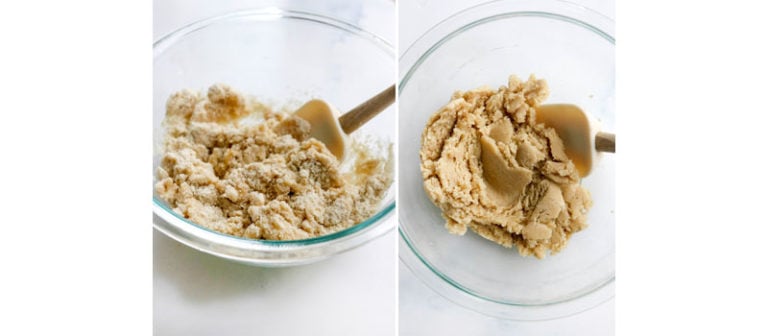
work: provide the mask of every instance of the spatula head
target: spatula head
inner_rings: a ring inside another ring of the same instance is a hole
[[[593,159],[593,142],[591,124],[589,119],[585,112],[575,105],[569,104],[547,104],[536,107],[536,122],[545,124],[547,126],[552,127],[563,141],[565,152],[569,159],[573,161],[581,177],[587,176],[591,171]]]
[[[338,122],[338,113],[334,108],[324,101],[315,99],[306,103],[295,112],[294,115],[303,119],[310,123],[311,127],[310,136],[322,142],[339,161],[343,161],[347,149],[346,136],[342,131]]]

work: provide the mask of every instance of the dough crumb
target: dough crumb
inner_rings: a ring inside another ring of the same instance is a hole
[[[513,75],[509,77],[508,85],[495,90],[485,87],[453,94],[452,100],[430,118],[422,135],[422,146],[420,151],[421,169],[425,191],[435,205],[442,210],[446,228],[452,234],[463,235],[469,228],[481,236],[506,247],[516,246],[519,253],[524,256],[533,255],[540,259],[563,250],[572,234],[586,228],[586,214],[592,203],[588,191],[579,184],[580,178],[574,165],[565,154],[562,141],[553,129],[536,123],[535,110],[550,94],[546,81],[530,76],[526,82]]]
[[[197,224],[225,234],[253,239],[278,240],[306,239],[336,232],[366,220],[376,212],[393,179],[391,144],[387,148],[388,152],[373,153],[369,147],[353,139],[350,162],[343,166],[324,144],[309,136],[310,127],[307,121],[289,114],[274,111],[252,98],[241,95],[228,86],[218,83],[210,87],[206,95],[187,90],[175,93],[168,100],[164,126],[166,130],[161,161],[157,171],[156,194],[178,214]]]

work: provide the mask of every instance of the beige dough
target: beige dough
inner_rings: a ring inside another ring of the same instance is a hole
[[[392,181],[391,145],[387,154],[377,154],[361,143],[353,142],[351,151],[353,156],[351,168],[344,170],[336,158],[321,142],[309,137],[309,122],[286,113],[276,112],[252,99],[241,95],[224,85],[213,85],[205,96],[188,90],[173,94],[168,101],[165,121],[166,136],[155,188],[158,196],[167,202],[174,211],[195,223],[223,233],[255,239],[290,240],[309,238],[329,234],[360,223],[374,214]]]
[[[546,82],[531,76],[525,83],[515,76],[509,76],[508,86],[493,90],[486,87],[454,94],[451,101],[430,118],[423,133],[420,155],[425,192],[442,211],[448,231],[462,236],[468,227],[480,235],[506,247],[516,246],[521,256],[534,255],[538,258],[544,258],[549,250],[553,255],[563,249],[571,235],[585,228],[587,211],[591,204],[591,199],[587,190],[580,186],[578,171],[565,154],[562,141],[553,129],[535,122],[535,108],[545,100],[549,93]]]

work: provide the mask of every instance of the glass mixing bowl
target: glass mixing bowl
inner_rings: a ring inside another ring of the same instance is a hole
[[[390,85],[395,79],[395,60],[392,46],[382,38],[351,24],[318,14],[273,8],[236,12],[203,20],[184,27],[160,39],[154,44],[153,157],[153,177],[159,162],[164,132],[161,123],[164,117],[166,100],[173,93],[182,89],[204,90],[214,83],[226,83],[242,93],[254,95],[263,101],[282,106],[296,107],[312,98],[321,98],[333,104],[341,111],[349,110]],[[291,241],[273,241],[244,239],[219,233],[190,222],[172,211],[155,193],[153,197],[153,220],[155,228],[176,240],[198,250],[232,260],[263,266],[283,266],[310,263],[359,246],[393,229],[396,222],[384,220],[392,214],[395,205],[393,185],[388,191],[377,212],[370,219],[342,231],[316,238]],[[395,109],[391,106],[357,131],[394,143],[395,135]]]
[[[445,20],[432,28],[407,49],[400,59],[399,111],[399,187],[400,259],[427,285],[451,301],[485,314],[506,319],[535,320],[558,318],[589,309],[613,297],[614,283],[614,157],[606,154],[582,182],[592,194],[594,205],[588,216],[589,228],[573,235],[567,247],[559,253],[541,260],[519,256],[516,249],[508,249],[486,240],[470,231],[464,236],[451,235],[446,231],[439,209],[430,202],[423,189],[418,152],[421,144],[421,134],[428,118],[448,101],[455,90],[468,90],[485,84],[495,87],[506,85],[508,75],[515,74],[524,79],[533,74],[548,81],[551,93],[547,103],[572,103],[580,106],[599,120],[606,131],[614,130],[614,52],[613,21],[595,12],[570,3],[548,0],[528,1],[497,1],[469,8]]]

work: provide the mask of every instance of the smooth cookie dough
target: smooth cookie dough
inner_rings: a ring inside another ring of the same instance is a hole
[[[205,95],[187,90],[175,93],[168,99],[164,125],[166,132],[162,157],[157,173],[156,193],[177,213],[197,224],[227,234],[255,239],[291,240],[315,237],[338,231],[361,222],[374,214],[392,181],[391,145],[387,154],[379,156],[362,143],[352,142],[352,167],[344,170],[336,158],[321,142],[309,137],[310,125],[303,119],[275,111],[249,97],[241,95],[224,85],[213,85]]]
[[[534,255],[538,258],[544,258],[549,250],[553,254],[563,249],[572,234],[585,228],[587,211],[591,205],[590,194],[579,183],[579,175],[574,165],[565,154],[562,141],[553,129],[536,123],[535,110],[548,96],[549,92],[546,82],[531,76],[525,83],[515,76],[509,76],[508,86],[494,90],[484,87],[465,92],[454,92],[453,99],[430,118],[423,133],[420,154],[422,175],[426,192],[433,202],[442,210],[448,231],[462,236],[468,227],[483,237],[506,247],[516,246],[521,256]]]

